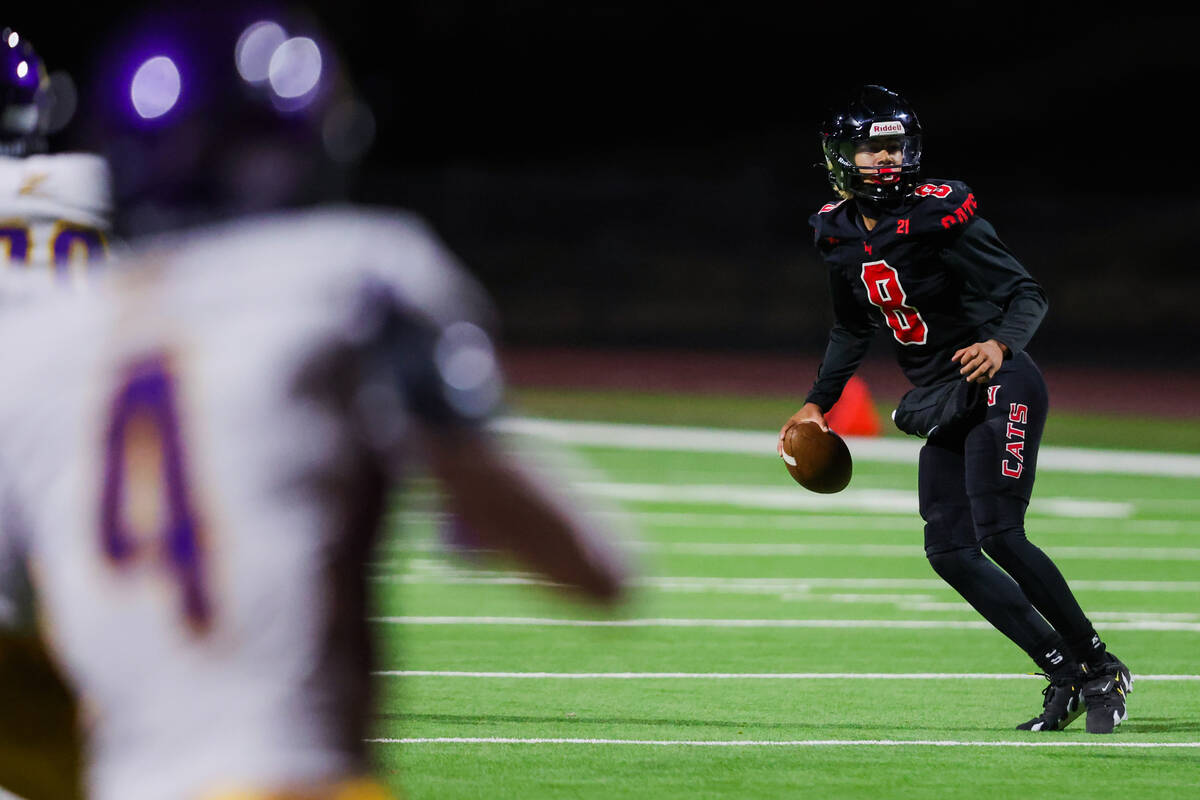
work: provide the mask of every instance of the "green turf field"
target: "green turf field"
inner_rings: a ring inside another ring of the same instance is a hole
[[[1042,679],[1028,676],[1034,665],[938,581],[923,557],[913,464],[857,458],[851,487],[824,507],[791,482],[774,452],[672,452],[619,444],[570,446],[581,461],[562,471],[604,504],[602,517],[622,526],[636,568],[629,601],[614,613],[580,606],[502,562],[468,562],[440,550],[428,495],[410,495],[373,564],[380,700],[373,750],[384,776],[412,798],[891,798],[1076,796],[1189,797],[1200,792],[1200,477],[1170,477],[1173,462],[1136,466],[1114,454],[1095,454],[1113,473],[1041,470],[1028,524],[1029,535],[1055,557],[1099,631],[1136,674],[1129,719],[1110,737],[1087,735],[1081,718],[1066,733],[1032,734],[1012,729],[1040,710]],[[661,409],[646,421],[671,420]],[[1069,436],[1058,444],[1089,445]]]

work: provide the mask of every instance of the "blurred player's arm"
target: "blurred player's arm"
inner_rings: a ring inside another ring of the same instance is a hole
[[[572,501],[565,486],[542,474],[488,430],[488,424],[502,403],[503,383],[490,335],[481,321],[488,315],[463,299],[479,302],[471,283],[446,281],[447,288],[419,306],[412,302],[413,291],[400,298],[385,286],[368,285],[365,291],[367,340],[374,343],[368,356],[376,366],[368,371],[391,388],[367,389],[365,428],[383,451],[401,455],[417,451],[445,493],[447,505],[458,524],[465,526],[474,547],[505,552],[553,581],[601,602],[613,602],[621,592],[623,570],[614,544]]]
[[[621,561],[611,543],[559,494],[507,452],[487,431],[464,428],[426,431],[423,437],[429,468],[447,493],[449,509],[471,530],[481,547],[505,551],[554,581],[574,589],[598,601],[613,602],[620,596],[624,571]]]

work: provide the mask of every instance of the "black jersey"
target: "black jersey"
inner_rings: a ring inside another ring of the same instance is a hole
[[[929,386],[961,378],[958,365],[950,360],[956,350],[994,337],[1014,354],[1023,351],[1046,312],[1047,300],[1041,287],[999,239],[993,227],[978,215],[975,196],[963,182],[933,179],[917,187],[903,205],[881,217],[873,230],[867,231],[854,199],[827,205],[810,218],[816,244],[828,266],[835,321],[818,376],[806,400],[829,410],[862,360],[881,321],[890,329],[900,367],[915,386]]]

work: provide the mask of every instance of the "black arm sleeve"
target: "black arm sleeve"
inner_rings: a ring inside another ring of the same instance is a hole
[[[991,335],[998,341],[1006,345],[1013,355],[1024,350],[1046,314],[1049,303],[1041,286],[1001,241],[992,225],[982,218],[978,218],[965,229],[945,253],[947,261],[964,275],[966,281],[986,298],[1000,307],[1003,314],[999,327]]]
[[[817,404],[823,412],[828,411],[839,398],[846,384],[861,363],[869,348],[877,326],[876,320],[857,302],[844,274],[838,268],[831,268],[829,274],[835,321],[831,331],[823,360],[818,369],[818,375],[805,401]]]

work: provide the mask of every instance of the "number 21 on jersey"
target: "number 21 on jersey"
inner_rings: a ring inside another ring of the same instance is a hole
[[[133,363],[116,393],[110,409],[105,444],[103,488],[101,502],[101,530],[103,553],[119,569],[131,569],[137,564],[164,571],[179,587],[182,614],[194,631],[206,630],[212,613],[205,589],[203,554],[200,526],[189,491],[173,376],[163,355]]]
[[[880,309],[886,323],[892,331],[895,339],[903,345],[921,345],[926,343],[928,332],[927,326],[917,309],[907,304],[907,296],[900,283],[897,271],[884,260],[863,263],[861,277],[866,289],[869,301]]]

